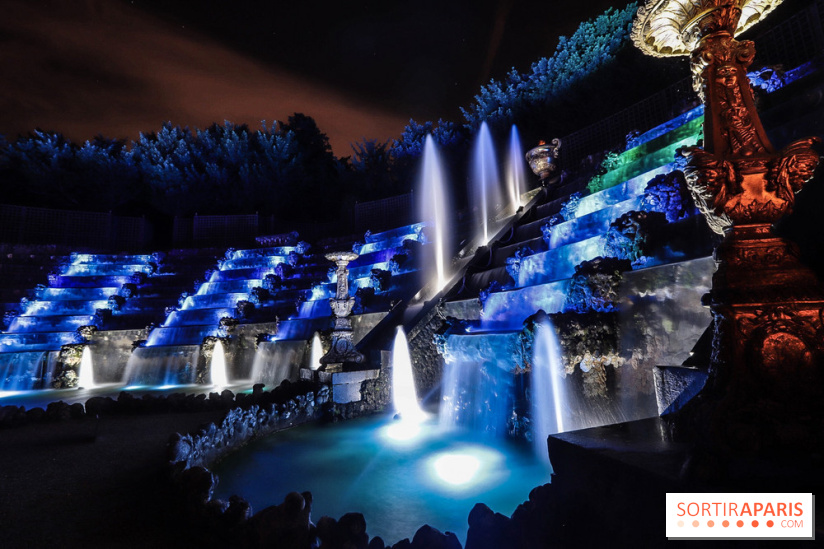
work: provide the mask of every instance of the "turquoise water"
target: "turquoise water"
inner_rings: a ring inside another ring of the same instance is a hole
[[[534,487],[549,482],[551,468],[535,459],[528,445],[497,439],[485,439],[463,432],[445,432],[432,421],[409,428],[385,416],[347,421],[332,425],[305,425],[256,441],[222,461],[215,469],[220,479],[215,496],[226,500],[235,493],[248,500],[256,513],[268,506],[281,503],[287,493],[309,491],[313,496],[312,518],[315,523],[322,515],[338,519],[347,512],[360,512],[365,516],[369,537],[379,536],[390,544],[412,536],[425,523],[443,532],[453,531],[463,543],[468,529],[467,518],[475,503],[483,502],[495,511],[509,516]]]

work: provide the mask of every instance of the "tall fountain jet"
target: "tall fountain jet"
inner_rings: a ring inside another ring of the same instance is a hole
[[[312,341],[310,352],[310,359],[309,368],[312,370],[317,370],[321,365],[320,359],[323,355],[322,343],[318,332],[315,332]]]
[[[473,203],[473,208],[477,208],[476,220],[481,227],[481,244],[486,246],[490,237],[489,221],[494,217],[502,202],[497,164],[491,134],[485,121],[481,126],[477,135],[474,148],[471,173],[472,179],[472,192],[470,196]]]
[[[550,434],[560,433],[569,429],[568,406],[562,374],[564,370],[560,348],[554,328],[548,321],[536,324],[532,366],[532,375],[531,408],[533,420],[533,439],[537,455],[543,460],[548,461],[547,438]]]
[[[392,381],[392,394],[395,411],[405,420],[419,420],[423,418],[424,414],[419,405],[414,381],[412,365],[407,339],[403,327],[398,327],[394,341],[392,357],[393,372]]]
[[[448,241],[450,233],[447,223],[447,213],[449,209],[446,191],[446,176],[436,146],[432,137],[428,135],[425,140],[423,159],[423,166],[420,183],[420,197],[419,209],[421,217],[427,224],[429,229],[429,238],[433,240],[434,248],[436,274],[439,289],[446,285],[448,255],[451,248]]]
[[[526,190],[526,179],[524,165],[524,154],[521,145],[519,134],[516,126],[512,125],[510,136],[509,153],[506,176],[510,197],[511,204],[513,205],[513,211],[517,211],[523,205],[521,202],[521,196]]]
[[[212,385],[218,388],[226,387],[228,384],[228,378],[225,357],[224,347],[221,341],[217,340],[215,344],[210,365],[210,373]]]
[[[78,384],[78,388],[90,389],[95,387],[94,376],[93,361],[90,348],[88,345],[83,347],[79,371]]]

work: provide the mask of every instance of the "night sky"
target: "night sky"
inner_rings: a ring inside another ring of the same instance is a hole
[[[200,127],[225,120],[259,127],[261,121],[283,120],[296,111],[312,116],[329,137],[337,156],[352,154],[348,144],[366,137],[383,141],[398,136],[411,117],[420,122],[442,118],[463,121],[458,108],[469,104],[481,85],[493,78],[501,79],[511,67],[527,72],[531,63],[554,52],[560,34],[571,35],[581,21],[599,15],[610,5],[626,5],[623,1],[539,2],[520,0],[445,0],[336,2],[235,0],[0,0],[0,133],[10,140],[35,128],[60,132],[76,142],[98,135],[135,140],[139,132],[156,131],[164,121]]]

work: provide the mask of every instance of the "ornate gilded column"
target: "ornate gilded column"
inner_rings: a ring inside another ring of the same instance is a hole
[[[824,359],[824,292],[814,273],[798,262],[795,245],[771,234],[771,224],[792,210],[796,193],[812,176],[820,157],[813,147],[819,140],[813,137],[799,140],[776,152],[767,137],[756,110],[746,71],[756,54],[752,41],[738,41],[735,37],[770,13],[782,0],[650,0],[639,10],[631,33],[635,44],[645,53],[656,56],[690,55],[694,87],[705,105],[703,147],[689,150],[689,162],[685,172],[691,193],[713,230],[726,237],[714,253],[718,263],[709,300],[715,324],[709,387],[733,409],[747,402],[775,401],[800,403],[822,393],[821,364]]]
[[[336,252],[325,255],[326,259],[335,262],[337,267],[336,272],[337,284],[335,297],[330,299],[330,304],[335,317],[330,351],[319,359],[323,365],[340,364],[347,362],[361,363],[365,360],[363,355],[357,351],[353,342],[353,330],[349,316],[355,303],[355,299],[349,295],[348,284],[348,270],[346,265],[357,258],[358,254],[351,252]]]
[[[820,158],[812,147],[818,138],[808,138],[796,141],[777,154],[767,137],[755,108],[752,91],[747,76],[747,69],[756,55],[753,41],[737,41],[734,37],[762,19],[779,4],[782,0],[650,0],[638,13],[632,32],[633,41],[645,53],[658,57],[690,55],[694,88],[705,104],[704,148],[692,148],[687,176],[693,196],[715,231],[721,234],[731,225],[771,223],[792,209],[795,194],[811,176]]]

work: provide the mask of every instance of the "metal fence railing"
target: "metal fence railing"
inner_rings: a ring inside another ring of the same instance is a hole
[[[192,218],[175,217],[173,223],[172,245],[176,247],[220,247],[254,245],[254,238],[269,231],[272,223],[272,216],[261,216],[257,213],[242,215],[196,215]]]
[[[405,225],[414,221],[412,217],[415,208],[413,192],[405,194],[372,201],[355,203],[353,215],[354,231],[364,231],[369,230],[375,232]]]
[[[692,89],[691,78],[687,77],[665,89],[615,114],[562,138],[563,145],[560,152],[560,165],[575,168],[586,155],[614,148],[620,145],[628,133],[635,130],[644,132],[686,111],[698,104],[697,96]],[[813,0],[806,3],[794,14],[775,26],[769,27],[769,19],[749,32],[747,37],[756,43],[756,57],[754,65],[783,65],[785,69],[794,68],[824,55],[824,0]]]
[[[251,215],[195,215],[192,221],[193,225],[192,232],[194,246],[206,246],[229,245],[251,240],[259,234],[259,214]]]
[[[614,148],[621,143],[632,130],[642,132],[661,124],[698,104],[698,98],[692,89],[691,78],[686,78],[631,106],[562,138],[562,146],[560,150],[560,165],[571,168],[577,166],[583,158],[590,154]]]
[[[44,244],[67,245],[105,250],[143,250],[149,245],[152,233],[151,225],[144,217],[130,217],[120,216],[108,213],[62,210],[11,205],[0,205],[0,242],[11,244]]]

